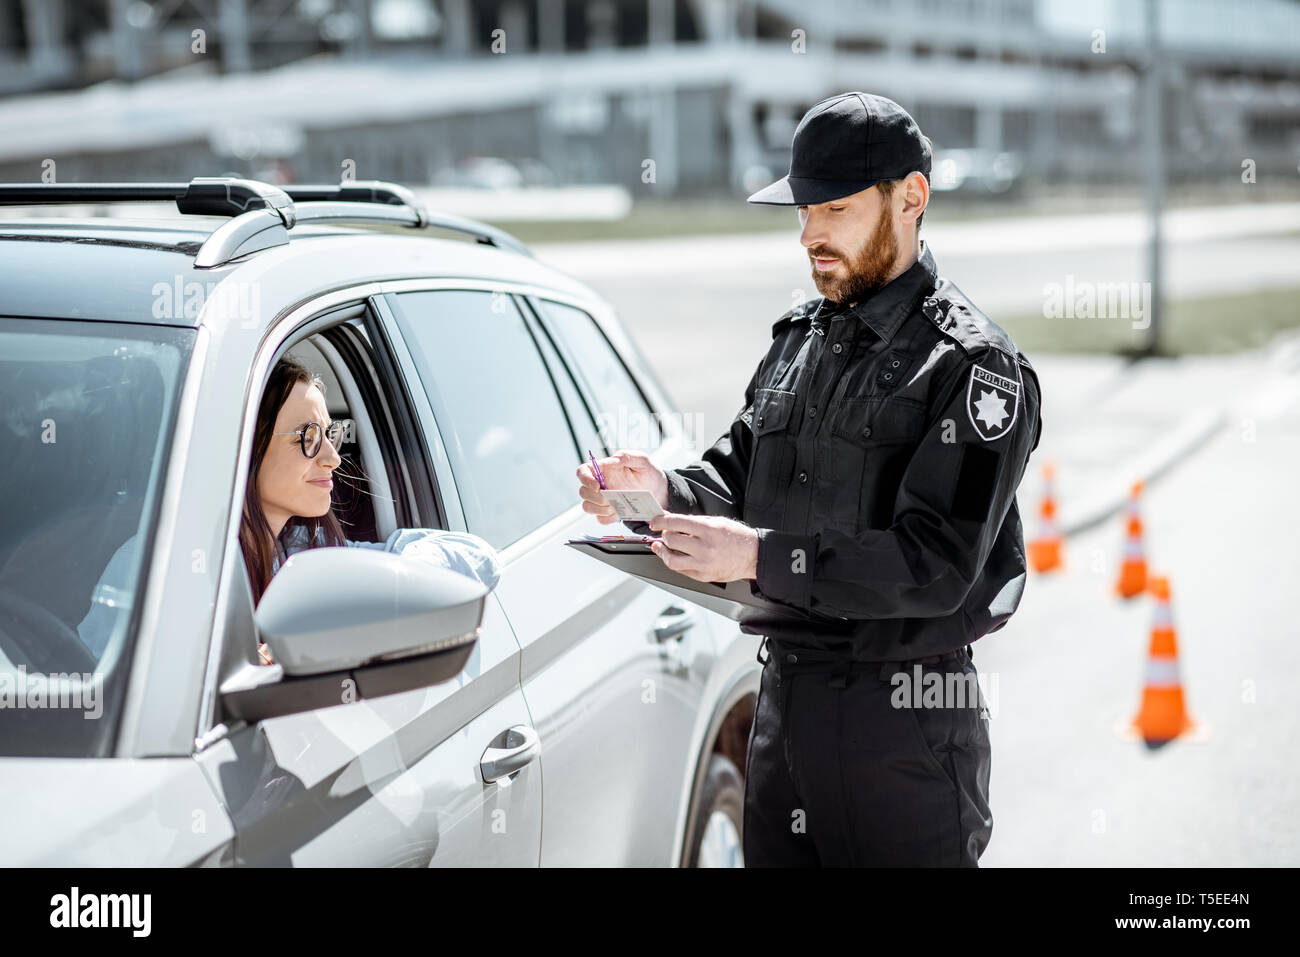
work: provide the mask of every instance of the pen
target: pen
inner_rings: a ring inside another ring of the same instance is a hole
[[[607,487],[601,471],[590,449],[588,451],[589,459],[601,489],[606,489]]]
[[[636,520],[627,520],[622,523],[633,532],[644,537],[652,539],[659,539],[659,535],[654,533],[647,522]],[[604,478],[591,450],[588,449],[589,460],[601,489],[608,490]]]

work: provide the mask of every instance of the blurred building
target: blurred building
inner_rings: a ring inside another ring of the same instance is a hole
[[[785,171],[794,125],[810,105],[833,92],[858,88],[891,96],[907,106],[954,168],[1001,165],[1006,182],[1137,182],[1141,174],[1141,74],[1148,57],[1142,1],[1105,0],[511,0],[0,0],[0,179],[33,180],[54,159],[60,180],[184,178],[227,171],[297,180],[337,180],[342,172],[414,183],[617,183],[644,197],[747,191]],[[1258,176],[1295,175],[1300,149],[1300,4],[1291,0],[1159,0],[1159,37],[1165,82],[1165,153],[1172,180],[1236,180],[1246,159],[1254,160]]]

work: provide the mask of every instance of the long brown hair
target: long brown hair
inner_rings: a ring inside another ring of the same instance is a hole
[[[302,364],[290,358],[282,358],[270,373],[258,410],[251,461],[246,487],[239,539],[253,592],[254,605],[258,604],[272,577],[272,570],[276,555],[283,562],[287,557],[284,541],[299,528],[307,529],[307,540],[314,546],[343,546],[346,540],[340,523],[332,508],[320,517],[291,516],[278,536],[272,535],[257,488],[260,469],[271,439],[278,413],[297,382],[303,381],[325,390],[322,381]]]

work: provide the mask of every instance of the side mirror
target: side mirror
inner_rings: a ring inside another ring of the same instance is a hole
[[[276,663],[269,666],[246,665],[221,685],[222,708],[227,716],[252,721],[406,691],[447,681],[459,674],[477,642],[488,590],[481,582],[449,570],[372,549],[337,547],[305,550],[290,557],[269,584],[254,615],[259,638],[269,645]]]

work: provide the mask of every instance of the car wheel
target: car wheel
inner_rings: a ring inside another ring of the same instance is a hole
[[[743,822],[744,782],[734,763],[721,754],[712,754],[710,758],[707,774],[702,785],[701,798],[696,811],[692,852],[689,858],[691,867],[745,867],[741,837]]]

